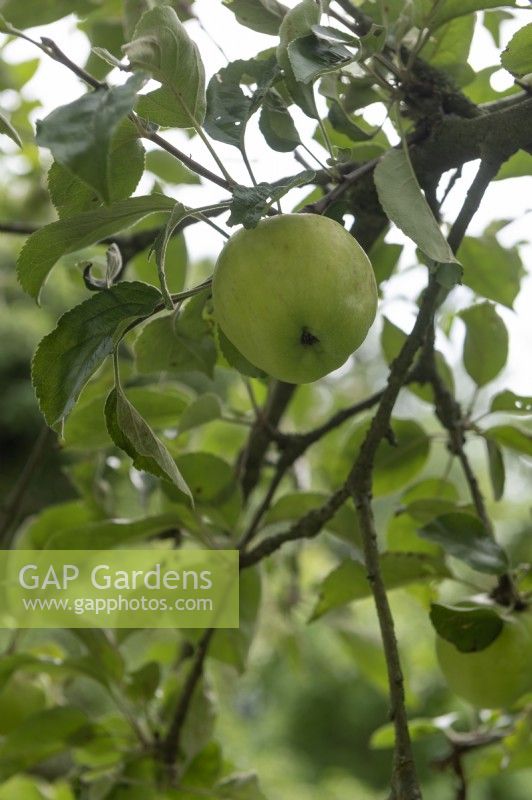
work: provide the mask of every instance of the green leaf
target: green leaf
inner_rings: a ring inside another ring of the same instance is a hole
[[[433,603],[431,607],[430,618],[435,629],[442,638],[452,643],[459,651],[464,653],[477,652],[487,648],[498,636],[503,628],[503,621],[495,609],[488,606],[484,607],[474,606],[455,606]]]
[[[178,430],[180,434],[186,431],[196,428],[221,417],[222,411],[220,398],[215,394],[207,392],[201,395],[187,407],[181,415],[179,421]]]
[[[265,378],[266,374],[249,362],[227,338],[221,329],[217,324],[215,330],[215,337],[220,359],[221,366],[227,366],[249,377],[260,378]]]
[[[177,319],[172,315],[162,316],[150,322],[144,327],[135,344],[135,351],[137,368],[141,373],[168,372],[188,372],[197,371],[212,377],[216,358],[216,347],[209,324],[204,320],[202,314],[209,292],[202,292],[188,301]]]
[[[328,499],[326,494],[318,492],[299,492],[285,494],[277,500],[264,517],[264,526],[290,522],[294,522],[310,511],[318,508],[325,504]],[[344,504],[324,526],[324,529],[355,545],[360,546],[360,531],[356,512],[352,504]]]
[[[473,80],[469,83],[465,89],[468,98],[477,105],[483,103],[504,98],[515,94],[520,90],[515,86],[511,86],[500,92],[493,89],[491,82],[492,76],[501,69],[497,66],[491,66],[477,71]]]
[[[401,149],[387,152],[375,169],[374,178],[380,202],[388,218],[419,247],[426,256],[439,263],[457,261],[441,231],[420,188],[409,160]]]
[[[160,211],[171,211],[175,204],[174,200],[163,195],[152,195],[135,197],[115,203],[108,207],[104,207],[72,216],[45,226],[34,233],[29,237],[19,256],[18,263],[18,277],[23,289],[34,298],[38,298],[42,286],[52,268],[61,256],[87,247],[132,225],[148,215]]]
[[[455,512],[463,508],[448,500],[436,498],[425,498],[412,501],[407,504],[404,509],[404,513],[408,514],[416,523],[426,524],[442,514]]]
[[[127,119],[122,121],[112,138],[109,150],[109,178],[110,200],[114,202],[127,199],[135,190],[142,176],[144,169],[144,149],[138,138],[135,126]],[[52,200],[61,220],[98,207],[102,204],[96,192],[86,183],[55,161],[48,172],[48,187]]]
[[[529,23],[515,33],[508,45],[501,55],[501,62],[504,67],[514,75],[522,76],[532,72],[532,23]]]
[[[505,470],[503,458],[501,450],[497,443],[489,439],[486,439],[489,472],[494,498],[497,502],[501,499],[504,493],[505,481]]]
[[[173,9],[168,4],[154,8],[144,13],[135,29],[132,41],[122,47],[134,69],[146,71],[162,84],[161,88],[139,98],[137,109],[140,115],[161,125],[185,128],[202,126],[206,109],[205,86],[205,72],[198,49]]]
[[[306,115],[314,119],[318,117],[312,86],[298,81],[294,74],[288,50],[290,43],[294,40],[311,34],[313,26],[319,23],[321,14],[319,6],[312,0],[303,0],[287,12],[279,29],[279,44],[277,48],[277,60],[284,74],[286,87],[291,97],[303,111]]]
[[[317,603],[312,614],[311,620],[315,620],[332,610],[356,600],[361,600],[371,595],[371,589],[367,576],[367,568],[359,561],[347,559],[332,571],[321,584]],[[449,575],[442,558],[421,553],[384,552],[381,556],[381,571],[386,588],[390,590],[421,581],[440,579]]]
[[[79,27],[87,36],[91,44],[91,51],[88,57],[84,69],[98,79],[102,81],[116,64],[120,64],[121,48],[125,40],[123,21],[117,16],[104,18],[97,13],[78,23]],[[111,61],[105,59],[110,57]]]
[[[157,149],[148,152],[146,156],[146,168],[160,179],[166,183],[177,184],[199,184],[200,182],[198,175],[191,171],[176,158],[164,150]]]
[[[251,112],[251,98],[242,91],[238,78],[230,68],[231,66],[222,69],[210,79],[207,89],[207,111],[204,126],[207,133],[216,140],[242,149],[246,124]]]
[[[490,33],[495,45],[499,50],[501,46],[501,25],[507,20],[513,19],[513,14],[500,10],[495,10],[493,11],[486,11],[483,15],[482,21],[484,26]]]
[[[105,415],[107,427],[110,435],[116,446],[123,450],[132,458],[134,465],[137,469],[146,471],[172,483],[182,492],[192,498],[192,494],[165,445],[158,439],[148,424],[129,401],[119,386],[111,391],[105,405]]]
[[[239,674],[245,672],[248,653],[254,637],[257,625],[257,618],[260,610],[262,595],[261,573],[259,569],[255,567],[240,572],[239,583],[240,613],[238,629],[219,629],[215,631],[209,652],[212,657],[235,668]]]
[[[44,760],[62,752],[75,744],[80,744],[92,736],[91,726],[85,714],[77,708],[60,706],[36,713],[25,720],[6,737],[0,746],[0,778],[5,781],[10,775],[27,770]]]
[[[532,175],[532,155],[524,150],[520,150],[509,158],[501,167],[494,180],[498,181],[506,179]]]
[[[426,433],[420,425],[412,420],[393,419],[391,424],[394,440],[394,445],[385,440],[380,444],[375,457],[374,478],[373,492],[378,496],[388,494],[396,491],[404,486],[418,474],[426,463],[430,449],[430,442]],[[366,435],[369,423],[363,423],[357,427],[349,439],[345,448],[345,454],[351,462],[353,455],[357,453]]]
[[[428,39],[420,54],[423,59],[449,75],[459,85],[467,84],[475,74],[468,63],[468,59],[475,25],[475,15],[466,15],[455,19],[439,29],[437,33]]]
[[[466,334],[463,353],[463,360],[466,371],[479,387],[484,386],[496,377],[506,364],[508,353],[508,333],[505,325],[492,304],[486,302],[469,308],[459,313],[466,326]]]
[[[383,50],[386,43],[388,32],[386,26],[372,23],[367,33],[360,36],[361,54],[361,58],[365,60],[375,54]]]
[[[258,108],[266,92],[278,73],[278,67],[274,56],[234,61],[217,72],[209,82],[207,90],[207,110],[204,126],[205,130],[212,138],[243,150],[246,126],[250,117]],[[242,90],[241,83],[249,87],[252,82],[256,87],[251,96]]]
[[[479,238],[465,237],[458,252],[459,257],[464,269],[463,282],[475,292],[480,295],[511,308],[520,288],[520,280],[526,274],[517,248],[502,248],[494,235],[490,236],[486,234]]]
[[[274,91],[268,91],[264,98],[259,120],[259,128],[270,148],[279,152],[289,152],[295,149],[300,143],[300,137],[290,114],[281,97]]]
[[[20,147],[22,147],[22,142],[19,135],[16,130],[11,124],[7,118],[0,112],[0,135],[3,134],[8,136],[14,143]]]
[[[442,730],[443,726],[439,724],[437,719],[423,718],[409,719],[409,731],[411,740],[415,742],[424,740],[438,735],[442,736]],[[378,728],[372,733],[369,744],[372,749],[392,749],[395,744],[395,726],[393,722],[384,724]]]
[[[101,206],[101,202],[94,190],[86,183],[77,177],[67,169],[54,161],[49,169],[47,178],[48,182],[48,189],[52,201],[60,219],[65,219]]]
[[[224,764],[223,757],[220,745],[214,741],[210,741],[199,754],[195,756],[187,767],[180,781],[180,790],[183,800],[194,796],[195,789],[204,789],[208,786],[210,788],[222,773]]]
[[[349,116],[341,105],[336,101],[332,99],[328,115],[328,119],[335,130],[347,137],[351,142],[363,142],[371,139],[371,133],[365,130],[353,121],[353,119]]]
[[[32,379],[43,415],[51,427],[61,422],[69,413],[88,379],[113,351],[131,321],[151,315],[160,302],[160,294],[153,287],[136,282],[119,284],[109,289],[99,292],[63,315],[58,322],[57,327],[39,343],[32,365]]]
[[[77,527],[98,519],[99,515],[94,509],[87,507],[80,499],[51,505],[44,509],[36,516],[28,519],[19,533],[18,545],[23,549],[41,549],[49,538],[56,533],[68,528]]]
[[[161,667],[156,661],[148,661],[128,676],[127,693],[134,701],[151,702],[159,685],[161,678]]]
[[[532,414],[532,396],[517,395],[510,390],[506,390],[493,397],[490,407],[490,412],[508,412],[518,414]]]
[[[502,549],[490,536],[479,519],[469,514],[459,513],[447,513],[436,518],[420,529],[419,535],[442,546],[447,553],[465,562],[475,570],[491,574],[500,574],[507,570],[508,564],[506,554]]]
[[[423,0],[424,6],[427,10],[429,15],[428,20],[430,24],[430,28],[434,30],[445,23],[455,18],[471,14],[476,11],[498,7],[502,5],[510,7],[515,6],[515,0],[509,0],[503,3],[499,0],[446,0],[440,3],[435,7],[431,0]]]
[[[74,13],[82,17],[94,10],[97,6],[97,0],[38,0],[38,2],[20,2],[20,0],[3,0],[0,9],[3,16],[14,26],[22,29],[49,24],[66,16]]]
[[[153,247],[155,254],[159,282],[166,308],[173,310],[174,306],[170,291],[167,282],[165,266],[167,247],[176,228],[190,213],[189,209],[177,202],[172,210],[165,227],[161,229],[155,240]]]
[[[459,496],[455,485],[444,478],[427,478],[409,487],[402,495],[401,499],[404,504],[414,501],[429,498],[436,498],[449,501],[457,501]]]
[[[368,255],[372,264],[377,282],[379,284],[389,279],[393,273],[403,249],[401,245],[392,243],[385,243],[382,237],[379,237],[369,250]]]
[[[236,186],[233,191],[233,199],[231,205],[231,214],[228,221],[228,225],[233,226],[239,224],[243,224],[245,228],[254,228],[266,213],[273,203],[281,198],[292,189],[312,182],[315,177],[316,173],[310,169],[296,175],[281,179],[272,184],[263,182],[254,187]]]
[[[87,653],[96,665],[102,667],[112,681],[120,682],[124,676],[125,666],[124,658],[112,640],[108,632],[104,630],[92,629],[72,628],[71,632],[82,644]]]
[[[285,6],[275,0],[223,0],[224,6],[234,13],[236,18],[239,23],[257,32],[276,36],[283,18],[287,10]]]
[[[113,199],[111,181],[110,158],[111,140],[118,126],[131,111],[138,91],[146,81],[143,74],[131,76],[124,85],[111,88],[91,91],[72,103],[58,108],[43,120],[37,122],[36,140],[38,145],[50,149],[55,160],[95,190],[98,196],[107,204]]]
[[[216,795],[221,800],[267,800],[260,788],[257,775],[254,773],[240,773],[222,779],[215,787]]]
[[[184,508],[178,512],[174,511],[152,516],[147,516],[139,520],[107,520],[93,521],[79,526],[67,527],[59,531],[53,532],[46,540],[41,542],[41,549],[60,550],[101,550],[118,548],[127,544],[146,542],[153,538],[177,529],[184,524],[188,526],[191,521]]]
[[[318,37],[326,41],[343,43],[357,46],[359,40],[354,35],[328,25],[314,25],[312,28],[312,32]]]
[[[388,364],[392,363],[399,353],[407,337],[405,333],[400,328],[384,317],[381,335],[381,344],[384,355]],[[440,351],[436,350],[435,355],[436,366],[439,374],[448,388],[454,393],[454,381],[453,374],[444,357]],[[406,387],[418,397],[426,402],[432,403],[434,396],[431,385],[412,383]]]
[[[189,402],[189,397],[182,389],[164,384],[156,388],[138,387],[125,388],[125,393],[130,401],[155,430],[177,428],[180,417]],[[92,450],[111,445],[104,420],[104,407],[107,393],[83,402],[83,397],[73,410],[64,426],[63,437],[68,447],[86,450]]]
[[[504,447],[508,448],[523,455],[532,456],[532,434],[515,426],[507,425],[502,425],[490,428],[482,432],[483,436],[496,442]]]
[[[234,470],[228,463],[221,458],[213,454],[205,452],[184,453],[176,458],[176,463],[189,487],[197,507],[208,511],[208,515],[213,522],[232,534],[242,509],[242,502],[240,490],[236,482]],[[167,496],[178,503],[183,503],[183,496],[178,494],[170,486],[165,489]]]
[[[305,84],[312,83],[316,78],[325,73],[336,70],[350,63],[354,58],[352,52],[341,43],[333,43],[324,41],[312,33],[295,39],[289,43],[287,51],[293,74],[296,81]]]
[[[153,255],[153,251],[156,239],[168,224],[169,214],[159,214],[151,218],[144,220],[136,229],[135,233],[147,230],[153,231],[153,241],[146,240],[146,248],[131,259],[128,268],[137,279],[160,288],[159,268]],[[165,259],[165,266],[166,280],[169,291],[173,293],[178,293],[184,290],[187,276],[188,264],[188,252],[184,232],[177,229],[173,233],[166,246]]]

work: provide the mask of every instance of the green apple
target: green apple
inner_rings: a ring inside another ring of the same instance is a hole
[[[532,690],[532,610],[528,610],[503,615],[503,628],[495,640],[486,648],[477,652],[465,653],[458,650],[455,645],[438,636],[436,644],[436,650],[439,663],[448,684],[454,693],[478,707],[485,708],[509,708],[523,695]]]
[[[377,304],[377,288],[371,263],[360,245],[341,225],[327,217],[309,214],[283,214],[263,220],[252,230],[241,229],[227,242],[218,259],[213,277],[213,297],[214,315],[225,336],[252,364],[278,379],[294,384],[312,382],[340,367],[364,340],[375,317]]]

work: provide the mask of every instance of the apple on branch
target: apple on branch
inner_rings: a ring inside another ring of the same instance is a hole
[[[252,230],[241,229],[227,242],[218,259],[213,277],[213,300],[215,317],[223,332],[236,348],[253,364],[277,379],[296,384],[312,382],[340,367],[363,342],[374,320],[377,306],[377,287],[371,263],[360,245],[340,224],[330,218],[309,214],[285,214],[263,220]]]

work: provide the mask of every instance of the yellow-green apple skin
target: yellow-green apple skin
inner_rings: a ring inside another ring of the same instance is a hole
[[[504,626],[498,637],[486,648],[478,652],[464,653],[460,651],[450,642],[438,636],[436,643],[436,650],[439,663],[448,684],[453,692],[478,708],[509,708],[522,696],[532,690],[532,611],[528,609],[504,617]]]
[[[214,315],[224,334],[237,349],[253,364],[275,378],[295,384],[312,382],[340,367],[364,340],[374,320],[377,306],[377,288],[371,263],[362,248],[342,226],[330,218],[309,214],[283,214],[263,220],[252,230],[241,229],[227,242],[218,259],[213,278],[213,297]]]

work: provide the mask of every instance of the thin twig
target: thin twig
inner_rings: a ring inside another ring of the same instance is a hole
[[[438,211],[440,211],[448,196],[458,180],[461,178],[462,172],[462,167],[457,167],[454,171],[450,178],[444,191],[440,201],[438,203]]]
[[[287,530],[264,539],[253,548],[247,551],[242,551],[240,557],[240,568],[245,569],[254,565],[270,555],[287,543],[300,540],[313,538],[318,535],[324,526],[347,500],[350,493],[345,485],[338,490],[321,506],[308,512]]]
[[[382,394],[378,407],[356,461],[344,485],[331,496],[324,505],[307,513],[286,531],[267,538],[250,550],[242,550],[240,556],[240,568],[245,569],[257,563],[289,542],[316,536],[350,496],[354,498],[361,525],[365,559],[380,625],[389,678],[391,710],[396,736],[392,782],[392,797],[396,800],[418,800],[421,796],[411,746],[404,692],[403,678],[393,620],[380,567],[380,560],[371,502],[371,475],[376,451],[383,438],[388,434],[391,416],[400,390],[405,384],[415,356],[430,329],[441,294],[436,274],[432,273],[421,302],[418,317],[398,356],[391,365],[387,386]],[[164,742],[163,753],[167,764],[174,764],[182,729],[195,687],[200,679],[212,632],[207,630],[198,646],[194,662],[178,704],[171,728]],[[486,187],[486,172],[482,164],[449,236],[456,251],[467,227],[479,205]],[[271,428],[262,420],[257,420],[255,432],[262,436],[259,449],[257,475],[272,437]],[[275,416],[280,418],[291,395],[291,391],[283,392],[274,401]],[[272,497],[276,487],[271,485],[269,492]],[[278,392],[284,384],[276,384]]]
[[[334,494],[326,504],[306,515],[288,530],[264,540],[251,550],[241,554],[241,567],[245,568],[267,556],[287,542],[316,535],[324,524],[329,520],[351,494],[354,498],[360,521],[365,561],[379,620],[389,678],[391,710],[396,736],[392,782],[393,796],[397,800],[414,800],[421,797],[411,746],[404,692],[403,678],[393,620],[384,583],[380,569],[380,559],[375,526],[371,504],[371,478],[375,455],[383,438],[387,435],[395,402],[410,370],[415,356],[431,328],[435,312],[441,297],[437,276],[433,273],[423,296],[418,316],[411,332],[391,367],[387,385],[356,461],[344,486]],[[456,251],[489,183],[487,176],[494,167],[482,163],[449,236],[452,248]]]
[[[25,236],[30,235],[40,228],[41,226],[30,223],[15,222],[0,222],[0,233],[4,233],[18,235],[23,235]]]
[[[276,428],[291,399],[296,388],[294,384],[289,384],[279,381],[274,381],[269,386],[267,399],[263,409],[259,411],[256,422],[250,432],[250,436],[238,458],[238,468],[240,480],[245,500],[249,497],[258,482],[265,455],[272,440],[272,433]]]
[[[262,501],[255,511],[249,524],[248,527],[237,545],[238,549],[243,550],[254,537],[257,531],[264,514],[268,511],[278,488],[287,471],[293,464],[297,457],[293,455],[291,451],[286,450],[280,457],[276,466],[275,471],[267,491]]]
[[[324,214],[331,205],[337,200],[353,185],[360,179],[372,171],[380,160],[380,157],[370,160],[344,175],[339,183],[319,200],[314,203],[307,205],[302,211],[308,213]]]
[[[448,433],[448,447],[451,454],[458,458],[478,517],[483,525],[486,534],[495,541],[495,534],[492,521],[488,513],[484,497],[472,466],[465,450],[466,438],[466,421],[463,416],[461,407],[443,381],[438,372],[433,347],[423,355],[423,364],[426,370],[426,376],[433,389],[435,412],[442,425]],[[511,573],[505,573],[499,577],[497,586],[493,593],[493,597],[504,605],[509,605],[518,609],[524,608],[524,604],[515,586]]]
[[[262,519],[269,508],[277,490],[286,473],[311,445],[320,440],[348,420],[377,404],[382,396],[382,392],[377,392],[364,400],[337,412],[325,423],[306,433],[298,434],[284,434],[272,431],[272,438],[282,450],[280,457],[275,467],[275,471],[265,496],[253,515],[246,531],[238,544],[239,549],[244,549],[255,536]]]
[[[41,49],[54,60],[65,66],[87,84],[96,90],[105,90],[109,88],[107,83],[98,80],[85,70],[73,62],[59,47],[53,40],[47,37],[41,37],[41,41],[42,45]]]
[[[179,748],[182,731],[195,690],[203,674],[203,668],[209,645],[214,634],[214,629],[207,629],[203,634],[196,647],[190,670],[186,678],[184,686],[167,734],[162,743],[161,750],[164,762],[170,767],[175,763]]]
[[[235,184],[222,166],[224,177],[220,177],[207,168],[197,162],[161,137],[154,131],[149,130],[134,112],[131,117],[143,137],[157,144],[171,154],[196,173],[223,188],[230,190]],[[17,31],[15,35],[18,35],[30,42],[46,53],[49,57],[65,66],[95,90],[105,90],[109,88],[107,83],[98,80],[85,70],[73,62],[59,47],[52,39],[43,36],[40,43]],[[200,136],[205,137],[202,131],[198,131]]]
[[[346,421],[359,414],[375,406],[382,399],[383,393],[383,389],[358,402],[344,409],[341,409],[331,416],[329,420],[314,429],[302,434],[295,434],[293,437],[303,441],[305,449],[338,427]]]
[[[157,133],[141,125],[140,129],[142,137],[156,144],[161,148],[172,155],[197,174],[205,178],[219,186],[229,191],[236,185],[225,178],[218,175],[188,156]]]

